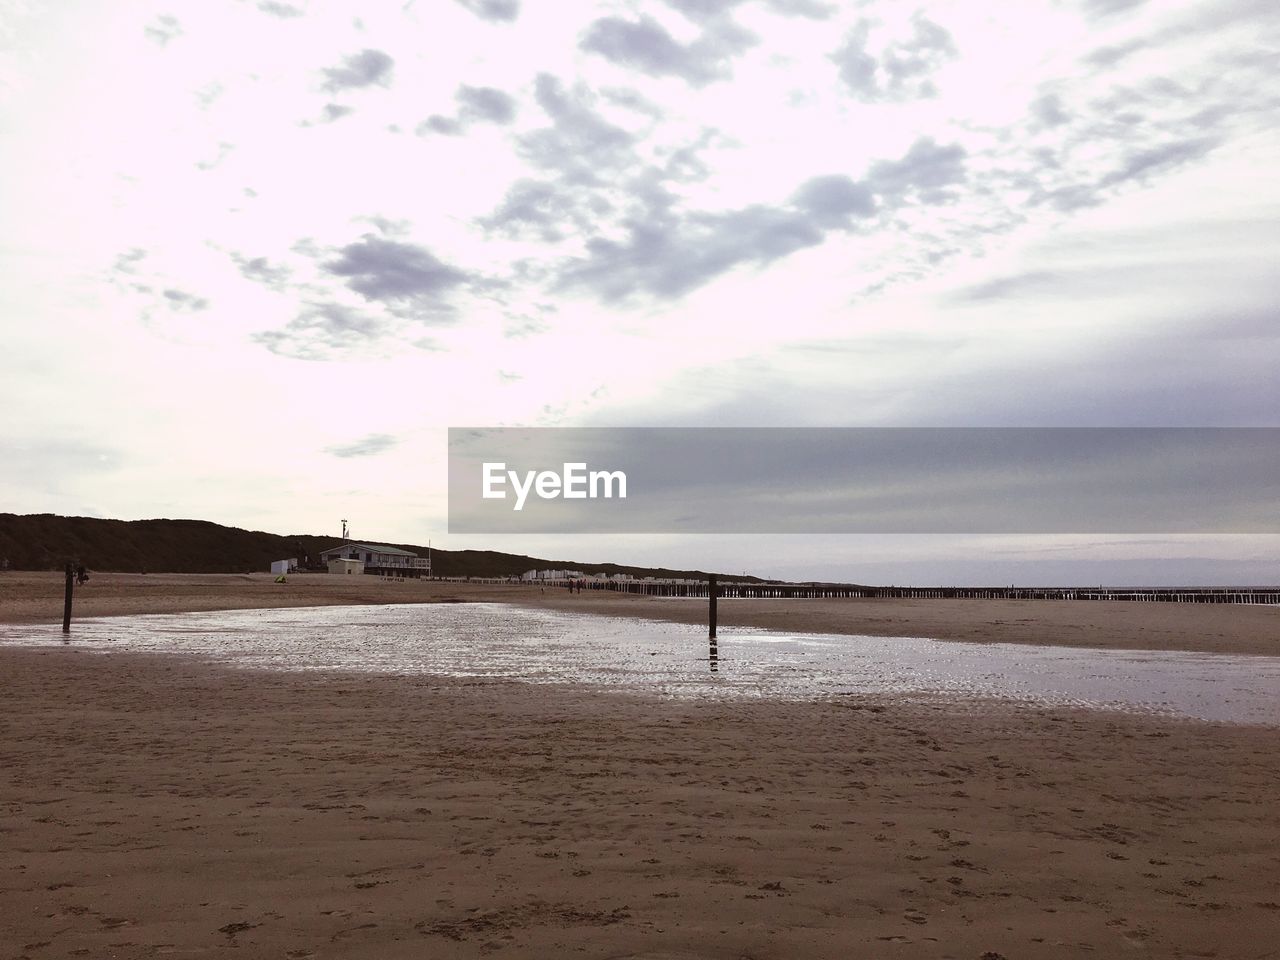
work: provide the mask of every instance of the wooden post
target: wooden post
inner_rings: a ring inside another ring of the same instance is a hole
[[[713,640],[716,638],[717,616],[717,577],[711,576],[708,582],[709,610],[709,638]]]
[[[709,615],[709,664],[711,672],[718,672],[718,652],[716,628],[717,624],[717,580],[713,575],[708,581]]]
[[[64,602],[63,621],[62,630],[65,634],[70,632],[73,590],[73,570],[71,562],[67,562],[65,569],[65,581]]]

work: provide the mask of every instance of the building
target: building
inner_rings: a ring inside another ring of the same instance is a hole
[[[375,575],[418,578],[431,576],[431,558],[421,558],[417,554],[398,548],[384,545],[348,542],[321,552],[320,556],[332,572],[336,572],[333,565],[334,560],[348,560],[359,561],[362,565],[361,572]]]
[[[553,569],[545,570],[529,570],[522,574],[520,578],[524,582],[535,581],[558,581],[574,579],[581,579],[586,576],[582,571],[576,570]]]
[[[352,559],[335,558],[328,560],[327,564],[328,572],[339,574],[362,574],[366,571],[363,561]]]
[[[272,561],[270,567],[270,572],[275,575],[281,575],[285,574],[296,573],[298,569],[298,562],[297,558],[291,558],[282,560]]]

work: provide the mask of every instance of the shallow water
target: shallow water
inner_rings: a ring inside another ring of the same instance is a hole
[[[327,670],[515,679],[535,683],[575,683],[685,698],[821,699],[860,694],[969,701],[994,698],[1048,706],[1080,706],[1223,721],[1280,725],[1280,657],[958,643],[925,639],[786,633],[750,628],[722,629],[715,664],[710,661],[705,627],[527,609],[503,604],[478,603],[291,608],[86,619],[73,624],[72,643],[87,649],[185,653],[236,666],[291,670]],[[62,644],[60,625],[0,626],[0,642],[28,645]]]

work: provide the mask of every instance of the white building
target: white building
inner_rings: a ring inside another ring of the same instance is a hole
[[[360,561],[362,572],[376,575],[418,578],[431,576],[431,558],[421,558],[417,554],[398,548],[384,545],[350,542],[333,547],[321,552],[321,557],[328,566],[331,572],[335,572],[332,561],[337,560]]]
[[[270,567],[270,572],[275,575],[287,574],[296,572],[298,568],[298,562],[297,558],[291,558],[282,560],[272,561]]]

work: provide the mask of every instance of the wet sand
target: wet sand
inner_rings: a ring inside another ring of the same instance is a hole
[[[1104,648],[1198,651],[1243,654],[1280,655],[1280,606],[1171,604],[1112,601],[878,600],[724,600],[718,605],[721,626],[754,626],[788,631],[922,637],[973,642],[1007,642]],[[75,617],[210,610],[348,604],[495,601],[581,612],[697,623],[706,621],[706,602],[587,591],[571,595],[563,588],[414,581],[390,582],[371,577],[316,574],[291,576],[286,584],[276,584],[270,574],[206,575],[97,573],[75,596]],[[61,619],[63,580],[61,573],[0,573],[0,623],[54,622]]]
[[[206,956],[233,948],[242,957],[584,956],[605,958],[1038,957],[1086,956],[1259,957],[1280,941],[1280,730],[1006,705],[910,704],[855,696],[826,703],[686,702],[501,681],[269,673],[209,666],[183,656],[88,652],[68,648],[0,648],[0,823],[6,855],[0,870],[0,956]],[[1244,653],[1270,652],[1278,634],[1273,608],[1115,603],[940,601],[738,601],[721,603],[721,622],[814,631]],[[240,577],[100,574],[76,595],[77,615],[355,603],[497,600],[569,610],[698,622],[706,603],[445,583],[391,583],[356,577]],[[61,578],[54,574],[0,574],[0,621],[47,622],[60,616]]]
[[[912,706],[862,699],[823,704],[677,702],[506,682],[278,674],[204,666],[184,657],[87,653],[71,648],[1,649],[0,791],[6,856],[0,870],[0,941],[4,957],[204,956],[389,958],[434,956],[719,958],[860,957],[1258,957],[1280,942],[1279,730],[999,707]]]

